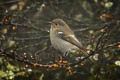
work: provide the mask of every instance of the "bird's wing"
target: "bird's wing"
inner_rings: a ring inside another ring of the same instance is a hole
[[[87,54],[86,50],[81,46],[81,44],[73,34],[73,38],[72,35],[70,36],[66,36],[65,40],[66,38],[66,42],[67,41],[74,45],[76,45],[80,50],[80,52]]]
[[[80,49],[80,52],[87,54],[86,50],[81,46],[81,44],[74,35],[67,35],[63,33],[65,32],[59,32],[59,38],[60,36],[63,40],[67,41],[72,44],[76,46]]]

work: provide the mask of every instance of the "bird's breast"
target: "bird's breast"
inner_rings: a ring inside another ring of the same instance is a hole
[[[78,47],[62,39],[55,37],[57,38],[51,38],[51,43],[54,48],[58,50],[62,53],[65,53],[70,50],[73,49],[77,48],[78,50]]]

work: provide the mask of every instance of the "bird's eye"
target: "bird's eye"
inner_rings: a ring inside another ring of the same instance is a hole
[[[59,24],[55,23],[56,26]]]

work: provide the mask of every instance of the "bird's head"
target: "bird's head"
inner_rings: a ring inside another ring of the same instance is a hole
[[[66,22],[61,19],[54,19],[51,24],[51,31],[55,33],[53,34],[59,34],[57,35],[62,34],[69,34],[67,35],[72,34],[74,33],[72,31],[67,24],[65,23]]]

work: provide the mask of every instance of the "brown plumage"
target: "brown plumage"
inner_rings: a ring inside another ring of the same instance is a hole
[[[87,53],[85,49],[83,47],[82,43],[78,40],[74,34],[74,33],[70,28],[66,23],[64,23],[66,22],[61,19],[54,19],[51,24],[50,34],[50,38],[52,46],[56,49],[60,51],[61,53],[65,53],[72,49],[76,49],[80,51],[81,54],[86,55],[87,55]]]

